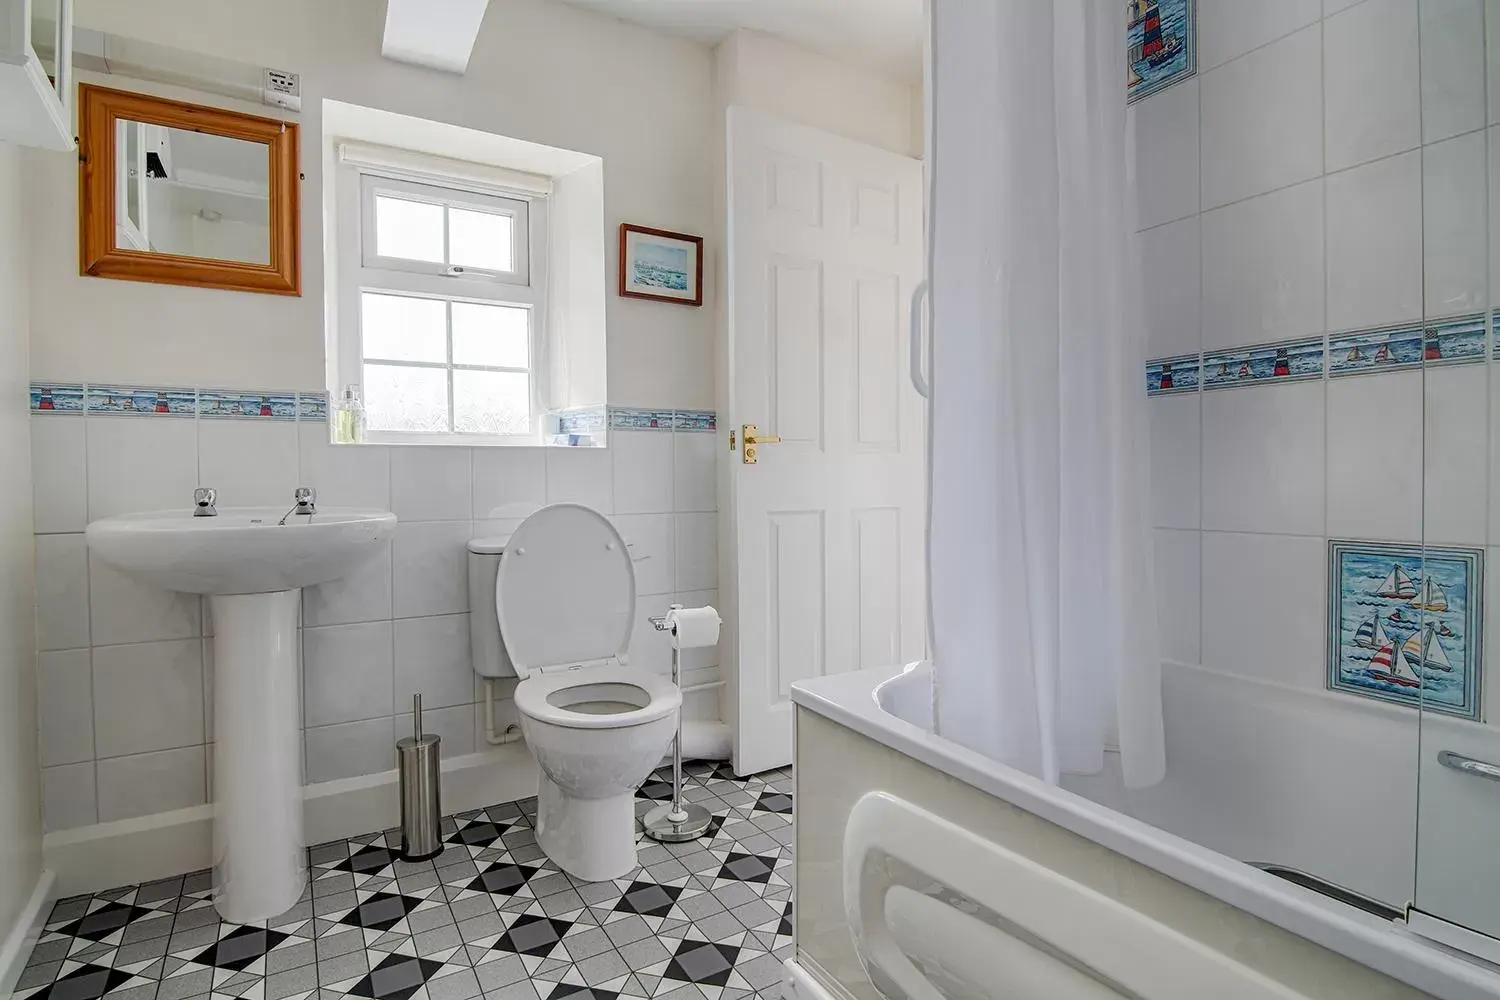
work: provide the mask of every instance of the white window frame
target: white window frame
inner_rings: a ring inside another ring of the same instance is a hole
[[[367,269],[406,272],[446,277],[460,275],[471,278],[527,286],[529,282],[530,233],[529,226],[530,203],[527,199],[494,194],[486,194],[446,185],[423,183],[362,171],[360,176],[361,204],[360,222],[362,264]],[[512,223],[512,246],[513,268],[507,271],[491,270],[472,267],[454,267],[441,263],[380,256],[377,249],[374,219],[376,197],[381,194],[398,195],[404,200],[464,209],[509,217]]]
[[[545,356],[548,199],[545,193],[477,179],[469,172],[456,174],[444,169],[454,162],[403,152],[396,166],[343,158],[337,169],[335,240],[337,257],[336,324],[331,325],[330,356],[335,360],[330,409],[336,408],[345,385],[358,384],[364,397],[361,295],[368,292],[527,308],[530,312],[528,373],[530,390],[528,431],[517,435],[367,430],[365,443],[475,446],[540,443],[543,404],[540,374]],[[381,256],[376,251],[374,227],[375,196],[386,191],[404,198],[508,215],[514,220],[513,270],[506,272]],[[447,373],[450,427],[453,419],[453,371],[519,372],[524,369],[452,363],[451,311],[449,314],[447,361],[438,363],[379,360],[378,364],[443,370]]]

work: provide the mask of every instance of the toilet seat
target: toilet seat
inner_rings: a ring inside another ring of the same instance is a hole
[[[514,698],[518,711],[534,720],[573,729],[619,729],[646,724],[671,714],[681,706],[680,690],[663,676],[616,662],[609,664],[534,674],[516,687]],[[628,710],[600,712],[583,710],[585,706],[621,702],[633,704]]]
[[[670,715],[681,706],[681,691],[667,679],[624,663],[635,618],[635,578],[629,550],[612,524],[598,512],[577,504],[556,504],[532,513],[510,536],[497,570],[495,600],[501,632],[517,675],[522,679],[513,695],[519,712],[533,720],[571,729],[610,730],[645,725]]]

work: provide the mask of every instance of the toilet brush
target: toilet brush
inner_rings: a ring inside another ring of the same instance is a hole
[[[683,779],[682,774],[682,710],[679,706],[676,732],[673,743],[673,785],[671,801],[651,809],[643,818],[644,833],[653,839],[666,842],[683,842],[698,838],[705,832],[711,821],[711,815],[704,806],[682,802]],[[672,681],[675,686],[681,687],[681,651],[674,640],[672,652]],[[673,613],[665,616],[654,617],[649,620],[657,630],[677,634]],[[671,606],[672,612],[680,610],[682,606],[675,604]]]

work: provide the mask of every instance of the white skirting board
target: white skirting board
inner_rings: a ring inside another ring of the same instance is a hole
[[[206,805],[48,834],[43,840],[44,864],[56,874],[58,892],[64,896],[96,891],[178,875],[212,867],[212,805]],[[305,836],[309,845],[397,827],[400,813],[395,769],[384,773],[310,785],[304,789]],[[523,741],[443,761],[442,810],[445,815],[529,797],[537,792],[537,771],[533,755]]]
[[[0,946],[0,997],[9,996],[18,981],[33,950],[41,935],[47,918],[57,897],[57,880],[53,871],[43,870],[30,897]]]

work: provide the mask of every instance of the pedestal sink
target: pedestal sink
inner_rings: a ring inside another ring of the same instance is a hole
[[[189,510],[126,515],[89,523],[86,544],[106,563],[137,580],[169,590],[208,595],[214,631],[215,671],[214,843],[216,907],[225,920],[242,923],[267,919],[288,910],[300,897],[306,880],[301,794],[301,694],[296,636],[299,589],[338,579],[373,554],[396,526],[394,513],[337,507],[283,519],[284,508],[223,508],[213,517],[194,517]]]

